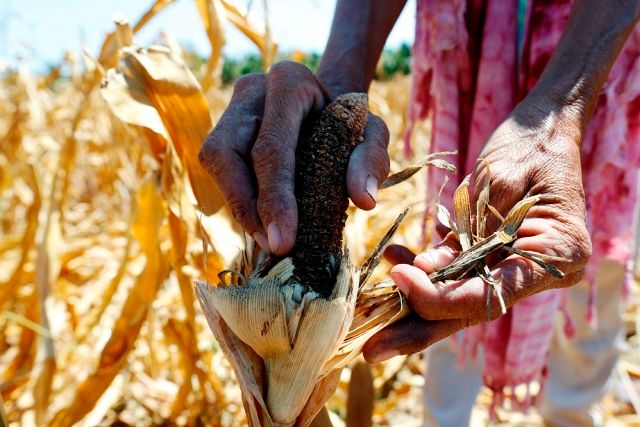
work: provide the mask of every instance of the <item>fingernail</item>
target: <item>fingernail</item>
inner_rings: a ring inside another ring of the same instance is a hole
[[[394,273],[392,270],[391,275],[392,279],[398,288],[404,295],[408,297],[409,295],[409,286],[407,282],[404,277],[400,274],[398,273]]]
[[[415,261],[414,259],[414,264],[418,263],[421,261],[428,262],[429,266],[435,269],[436,268],[436,261],[434,252],[436,252],[436,250],[432,250],[430,251],[424,252],[417,255]]]
[[[261,249],[265,251],[270,252],[269,242],[267,238],[263,232],[255,232],[253,235],[254,240],[257,242]]]
[[[401,355],[399,354],[401,353],[397,350],[388,350],[379,353],[373,357],[371,361],[374,363],[379,363],[387,360],[393,357]]]
[[[416,256],[416,260],[414,260],[414,264],[416,264],[416,261],[420,262],[421,260],[428,263],[434,270],[438,268],[437,260],[440,255],[445,252],[439,249],[434,249],[426,252],[421,253]]]
[[[272,252],[276,253],[279,248],[280,248],[282,241],[280,230],[275,222],[273,222],[268,225],[267,230],[268,242]]]
[[[368,176],[366,179],[365,183],[365,187],[366,191],[371,198],[375,203],[377,203],[378,191],[378,183],[377,179],[373,176]]]
[[[445,247],[441,247],[424,252],[417,255],[414,261],[414,265],[424,269],[425,267],[429,270],[436,270],[443,267],[445,263],[440,258],[451,255],[451,251]],[[423,265],[426,263],[428,265]]]

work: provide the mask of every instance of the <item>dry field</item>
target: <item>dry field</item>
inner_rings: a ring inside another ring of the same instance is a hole
[[[99,57],[70,55],[48,75],[34,75],[22,69],[6,72],[0,81],[0,402],[2,421],[10,425],[211,425],[238,426],[246,424],[238,388],[230,367],[209,330],[193,295],[193,280],[217,281],[217,273],[229,265],[243,245],[241,235],[197,160],[198,147],[229,101],[230,89],[219,86],[220,51],[225,39],[220,23],[227,18],[255,43],[268,66],[276,49],[266,29],[249,21],[229,1],[195,0],[212,47],[211,61],[201,66],[169,39],[166,47],[136,48],[134,33],[172,0],[156,0],[147,13],[131,27],[121,22],[114,33],[107,36]],[[371,212],[350,211],[346,237],[356,263],[371,249],[406,205],[413,207],[394,241],[419,249],[425,175],[419,173],[414,179],[381,193],[379,207]],[[375,425],[421,425],[422,358],[414,354],[371,367]],[[640,425],[639,286],[634,287],[626,314],[628,346],[618,373],[620,386],[606,399],[609,425]],[[374,83],[370,97],[371,109],[385,119],[391,131],[392,171],[411,161],[402,157],[402,134],[406,126],[409,78]],[[335,426],[345,420],[351,370],[346,368],[329,407]],[[503,411],[504,424],[538,425],[535,413],[525,417]],[[475,423],[484,424],[488,393],[479,395]],[[426,147],[428,128],[416,133],[417,146]],[[359,386],[350,398],[365,401],[370,397],[358,395]]]

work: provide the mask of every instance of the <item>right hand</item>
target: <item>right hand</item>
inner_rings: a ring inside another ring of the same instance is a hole
[[[249,74],[238,79],[229,105],[204,143],[198,159],[215,181],[235,218],[263,249],[282,255],[288,253],[294,246],[298,219],[294,187],[296,150],[300,136],[309,125],[309,120],[319,113],[330,100],[329,92],[309,69],[298,63],[283,61],[273,65],[267,74]],[[367,210],[375,208],[378,186],[386,177],[389,171],[389,160],[387,149],[389,134],[386,126],[380,118],[370,113],[364,135],[364,141],[356,147],[350,158],[347,174],[348,195],[357,207]]]

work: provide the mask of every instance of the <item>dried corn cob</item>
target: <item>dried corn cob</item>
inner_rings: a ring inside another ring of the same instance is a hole
[[[349,157],[352,151],[361,140],[367,117],[367,98],[365,94],[353,93],[339,97],[326,108],[316,123],[309,143],[303,150],[296,169],[296,195],[299,213],[299,226],[293,255],[296,279],[325,297],[331,293],[340,262],[342,250],[342,234],[347,215],[348,199],[345,176]]]

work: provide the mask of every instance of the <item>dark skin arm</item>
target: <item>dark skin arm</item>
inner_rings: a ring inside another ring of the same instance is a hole
[[[297,210],[294,192],[295,150],[308,119],[319,113],[331,99],[343,93],[354,91],[366,92],[373,76],[376,64],[387,37],[407,0],[339,0],[330,36],[317,76],[303,65],[285,61],[275,64],[268,73],[243,76],[235,85],[232,100],[204,144],[200,154],[201,163],[214,179],[237,221],[251,234],[262,247],[280,255],[288,253],[294,245],[297,227]],[[347,175],[348,194],[357,207],[368,210],[375,207],[378,186],[390,171],[387,149],[389,135],[385,123],[377,117],[370,115],[365,133],[365,139],[354,151],[350,159]]]
[[[340,0],[337,5],[330,35],[317,75],[328,89],[333,97],[343,93],[352,92],[367,92],[374,74],[375,68],[387,38],[406,3],[406,0],[393,1],[385,0]]]

